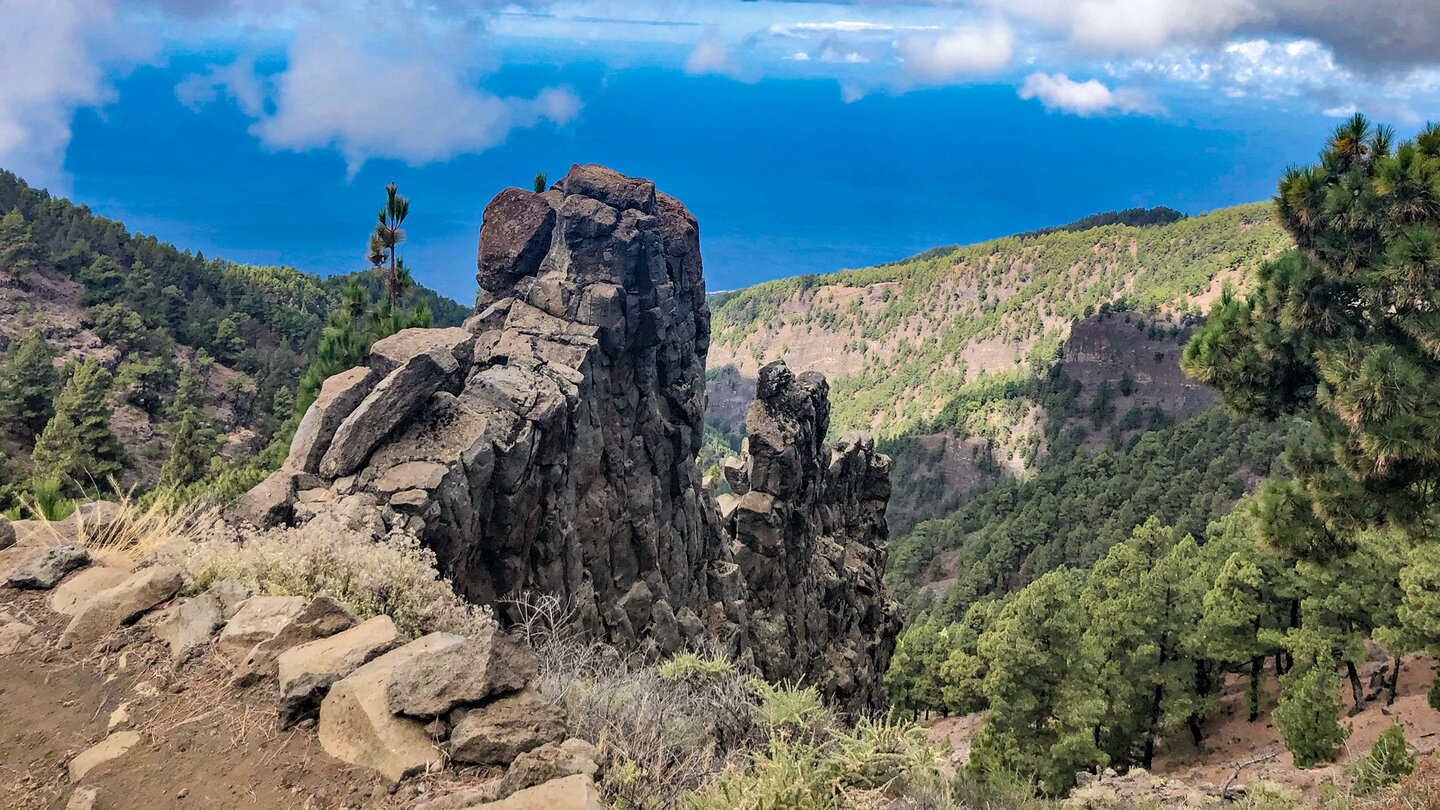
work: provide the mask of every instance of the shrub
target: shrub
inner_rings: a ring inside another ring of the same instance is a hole
[[[493,622],[489,609],[470,604],[455,593],[449,582],[440,578],[433,553],[408,534],[388,534],[375,539],[378,532],[348,523],[343,517],[327,512],[299,527],[268,532],[243,538],[231,531],[216,530],[178,551],[177,561],[183,569],[187,592],[197,592],[224,578],[235,578],[256,594],[313,596],[326,595],[348,604],[361,619],[387,613],[403,633],[420,634],[439,630],[473,635]]]
[[[1375,742],[1368,753],[1353,765],[1354,774],[1353,793],[1360,796],[1368,795],[1395,782],[1402,776],[1410,773],[1415,769],[1416,757],[1404,736],[1404,727],[1398,723],[1393,723]]]
[[[673,681],[704,681],[733,674],[735,670],[734,665],[725,657],[717,654],[709,657],[703,657],[693,652],[686,652],[673,657],[659,666],[656,672],[663,678]]]
[[[801,688],[797,686],[771,684],[759,679],[753,679],[750,685],[759,699],[759,712],[766,726],[773,734],[809,736],[818,730],[818,726],[826,719],[825,707],[815,687]]]
[[[1417,762],[1415,769],[1408,775],[1403,777],[1394,785],[1375,797],[1373,804],[1379,810],[1440,810],[1440,761],[1433,755]]]

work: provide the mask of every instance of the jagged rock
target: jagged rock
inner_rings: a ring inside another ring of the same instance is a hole
[[[477,703],[490,697],[524,689],[538,674],[538,662],[533,651],[521,641],[492,627],[488,633],[468,639],[464,643],[416,656],[397,667],[388,686],[388,706],[393,713],[429,718],[444,714],[459,705]]]
[[[280,691],[279,714],[282,726],[288,727],[317,709],[331,685],[371,660],[395,648],[404,642],[390,617],[381,615],[327,638],[302,644],[285,651],[278,656],[277,665]]]
[[[16,531],[9,520],[0,514],[0,550],[8,548],[14,545],[16,541]]]
[[[207,643],[224,624],[223,606],[219,597],[212,593],[205,593],[194,598],[182,601],[160,612],[151,628],[152,634],[169,645],[173,658],[178,660],[195,648]]]
[[[232,682],[237,687],[251,686],[276,674],[276,660],[280,654],[300,644],[329,637],[355,626],[358,620],[348,607],[327,596],[322,595],[312,600],[298,613],[287,619],[273,635],[256,643],[233,673]]]
[[[523,790],[497,802],[474,805],[472,810],[602,810],[599,793],[591,777],[581,774],[577,774]]]
[[[435,632],[385,654],[362,666],[333,685],[321,704],[318,736],[323,750],[339,760],[378,771],[388,779],[396,781],[440,764],[442,755],[420,721],[393,714],[388,708],[387,691],[391,674],[397,666],[420,655],[462,643],[463,637]]]
[[[524,789],[574,775],[593,777],[598,769],[599,753],[593,745],[584,740],[572,738],[558,744],[549,743],[515,757],[497,786],[494,799],[502,799]]]
[[[296,497],[296,472],[283,466],[241,497],[231,510],[235,516],[261,528],[267,528],[284,524],[290,519]]]
[[[386,337],[372,344],[369,364],[380,378],[384,378],[417,355],[438,348],[449,351],[458,363],[468,364],[473,354],[475,335],[462,328],[451,327],[447,328],[408,328]]]
[[[545,744],[562,740],[565,734],[563,710],[547,701],[530,688],[499,698],[472,709],[458,709],[451,716],[452,728],[449,741],[449,756],[456,761],[493,765],[508,765],[519,755]]]
[[[68,773],[71,781],[78,781],[96,767],[120,757],[140,742],[140,735],[133,731],[119,731],[111,734],[99,743],[74,757],[68,764]]]
[[[337,428],[333,440],[320,465],[320,473],[331,478],[350,474],[361,467],[374,448],[398,426],[407,421],[438,391],[454,381],[459,365],[451,352],[438,348],[433,348],[415,355],[377,384],[374,390]]]
[[[308,602],[301,596],[257,596],[244,600],[230,619],[221,633],[217,645],[217,651],[224,657],[236,663],[242,661],[256,645],[275,636],[291,619],[305,609]]]
[[[98,788],[81,786],[75,789],[66,804],[65,810],[93,810],[98,796]]]
[[[105,566],[94,566],[80,571],[62,582],[54,588],[49,596],[49,605],[52,610],[63,615],[72,616],[79,612],[85,603],[101,592],[118,585],[130,576],[129,572]]]
[[[213,584],[205,593],[214,596],[219,600],[222,618],[227,621],[234,617],[243,603],[250,598],[250,592],[243,584],[232,578],[225,578]]]
[[[184,583],[180,570],[173,566],[156,566],[141,570],[131,575],[118,585],[95,595],[74,615],[60,638],[60,646],[67,647],[76,644],[91,644],[107,634],[137,619],[140,615],[175,596]]]
[[[342,422],[323,454],[317,481],[294,518],[320,520],[345,508],[343,497],[370,497],[377,541],[391,531],[414,535],[435,553],[440,569],[468,600],[494,606],[505,620],[519,618],[511,600],[526,592],[552,594],[574,607],[583,630],[629,651],[643,646],[668,651],[709,637],[771,676],[818,683],[831,699],[857,711],[879,708],[881,678],[898,628],[897,607],[883,586],[889,465],[868,439],[846,438],[832,448],[824,444],[829,421],[828,386],[819,374],[793,375],[782,364],[761,375],[746,452],[725,470],[735,494],[712,498],[694,461],[701,447],[710,328],[696,222],[682,204],[643,181],[596,166],[577,166],[543,194],[508,188],[486,207],[477,260],[477,312],[459,332],[415,332],[372,352],[371,367],[389,373]]]
[[[36,589],[47,590],[53,588],[65,575],[78,568],[88,565],[90,561],[90,555],[84,547],[73,543],[69,543],[50,547],[26,560],[11,574],[6,583],[7,587],[22,589]]]
[[[357,367],[332,376],[324,382],[315,401],[305,414],[295,432],[285,466],[292,469],[310,473],[318,472],[321,461],[339,426],[373,389],[376,381],[382,377],[368,368]]]

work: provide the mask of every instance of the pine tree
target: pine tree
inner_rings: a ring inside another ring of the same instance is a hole
[[[0,366],[0,429],[26,444],[33,441],[53,415],[53,400],[59,388],[59,374],[53,363],[54,351],[37,328],[11,346]]]
[[[123,470],[128,461],[125,451],[109,428],[111,412],[107,399],[112,379],[110,373],[91,360],[85,360],[77,365],[54,404],[54,414],[39,437],[32,456],[37,479],[58,482],[69,492],[79,494],[82,487],[103,483]]]
[[[31,226],[17,207],[0,217],[0,269],[8,270],[22,280],[38,269],[44,257],[44,248],[35,240]]]
[[[110,256],[101,254],[97,256],[88,267],[81,271],[79,279],[84,286],[84,291],[81,296],[80,303],[86,306],[113,303],[123,294],[125,276],[119,264]]]
[[[985,728],[976,739],[966,771],[977,780],[1001,772],[1035,774],[1048,794],[1061,795],[1073,784],[1075,772],[1105,764],[1109,760],[1095,743],[1096,730],[1103,712],[1103,699],[1096,688],[1097,668],[1082,645],[1086,617],[1078,602],[1083,580],[1075,572],[1060,570],[1046,574],[1007,600],[990,629],[979,640],[979,654],[990,664],[982,686],[988,705]]]
[[[1295,664],[1281,679],[1281,697],[1272,716],[1298,768],[1308,768],[1316,764],[1333,760],[1336,748],[1343,744],[1350,730],[1340,725],[1338,718],[1342,707],[1337,697],[1340,685],[1333,649],[1329,640],[1314,631],[1302,628],[1288,633],[1285,642]]]
[[[370,237],[368,257],[376,271],[383,273],[386,284],[386,300],[391,311],[398,311],[401,305],[403,292],[401,278],[404,271],[403,264],[398,256],[398,247],[405,239],[405,230],[401,227],[408,214],[410,200],[398,194],[398,186],[392,182],[386,186],[387,200],[376,216],[378,221]]]
[[[1228,560],[1215,581],[1213,588],[1205,594],[1200,629],[1207,656],[1231,667],[1248,669],[1250,684],[1246,701],[1251,722],[1258,718],[1262,698],[1261,679],[1265,657],[1273,647],[1261,637],[1271,611],[1271,592],[1261,567],[1243,553],[1237,552]]]
[[[548,179],[545,173],[543,172],[537,172],[533,180],[533,191],[536,193],[541,193],[545,191],[548,185]]]

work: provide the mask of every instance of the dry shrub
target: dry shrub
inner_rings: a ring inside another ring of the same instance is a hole
[[[132,490],[120,490],[113,479],[110,486],[115,493],[113,501],[97,502],[90,508],[78,508],[63,521],[45,524],[53,543],[77,542],[86,547],[97,562],[117,568],[129,569],[141,562],[158,555],[169,545],[190,543],[217,523],[219,513],[215,507],[198,502],[182,503],[165,494],[145,499],[136,498]],[[31,506],[32,513],[39,507]]]
[[[389,614],[401,631],[416,635],[440,630],[472,636],[494,623],[489,609],[466,602],[438,572],[435,556],[414,537],[403,533],[378,534],[374,525],[356,525],[353,514],[325,512],[300,526],[246,535],[222,528],[212,531],[172,556],[184,573],[187,592],[199,592],[221,579],[234,578],[258,595],[330,596],[350,606],[360,618]]]
[[[1440,758],[1429,756],[1417,761],[1415,768],[1409,775],[1401,777],[1397,783],[1376,796],[1372,802],[1367,802],[1366,806],[1382,810],[1440,810]]]

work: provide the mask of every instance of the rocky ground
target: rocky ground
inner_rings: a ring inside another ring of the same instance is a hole
[[[469,638],[436,632],[413,642],[400,636],[386,615],[359,622],[347,607],[326,598],[251,596],[228,580],[193,598],[178,597],[179,573],[162,565],[132,570],[92,562],[83,547],[63,542],[66,528],[18,522],[13,542],[0,555],[0,706],[0,808],[87,810],[130,808],[411,808],[435,810],[552,808],[570,810],[599,808],[594,748],[582,740],[566,740],[562,712],[534,692],[535,657],[528,647],[496,630]]]

